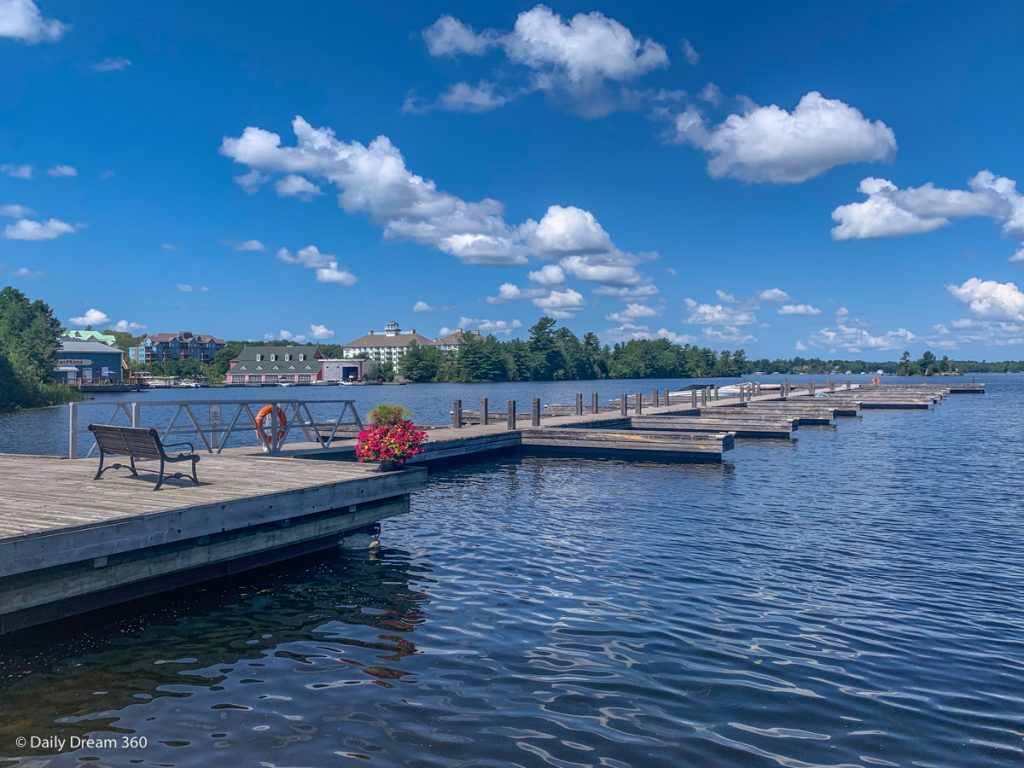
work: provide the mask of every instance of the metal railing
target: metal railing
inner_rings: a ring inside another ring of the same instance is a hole
[[[291,434],[301,434],[305,441],[318,443],[325,449],[341,430],[350,427],[362,430],[362,421],[356,409],[354,400],[319,400],[279,399],[270,401],[264,400],[166,400],[142,402],[74,402],[69,404],[68,457],[79,457],[79,439],[86,436],[92,443],[84,456],[91,456],[96,447],[95,442],[87,428],[89,423],[117,424],[124,426],[156,428],[164,442],[171,435],[196,435],[208,453],[222,453],[232,435],[248,434],[269,453],[277,452]],[[106,415],[97,414],[97,418],[82,418],[83,411],[106,409]],[[256,417],[264,406],[270,406],[269,414],[261,420]],[[315,419],[311,406],[320,416],[336,414],[334,418]],[[261,439],[256,432],[257,423],[262,426],[266,440]],[[146,419],[146,411],[157,412]],[[240,445],[249,441],[235,440]]]

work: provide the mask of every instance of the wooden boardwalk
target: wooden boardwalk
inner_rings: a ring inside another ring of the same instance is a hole
[[[10,455],[0,457],[0,485],[5,489],[0,504],[0,633],[74,613],[337,544],[344,535],[408,510],[410,493],[426,485],[425,471],[417,469],[385,474],[360,464],[315,462],[262,456],[203,456],[199,466],[200,487],[184,481],[170,481],[157,493],[146,471],[137,479],[120,470],[111,470],[100,480],[92,480],[98,460]]]

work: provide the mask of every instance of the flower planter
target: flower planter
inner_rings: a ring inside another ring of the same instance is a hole
[[[401,468],[399,462],[394,460],[384,460],[379,462],[378,470],[382,472],[386,472],[395,471]]]

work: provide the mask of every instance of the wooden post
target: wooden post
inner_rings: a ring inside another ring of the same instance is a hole
[[[576,393],[576,399],[575,412],[577,416],[581,416],[583,413],[583,397],[582,393]]]
[[[691,389],[691,404],[692,408],[697,408],[697,389]]]
[[[461,399],[456,399],[453,404],[452,415],[452,424],[454,428],[458,429],[462,427],[462,403]]]
[[[531,405],[531,425],[535,427],[540,427],[540,405],[541,403],[540,398],[533,398]]]
[[[517,428],[516,400],[507,400],[507,430],[514,430]]]
[[[720,396],[719,389],[718,385],[714,385],[714,398],[716,401],[720,399]]]
[[[851,390],[852,386],[852,382],[848,380],[847,380],[846,384],[846,388],[847,390]]]
[[[597,392],[592,392],[591,403],[591,411],[594,415],[599,413],[599,398]]]
[[[627,415],[628,401],[628,394],[624,393],[621,395],[620,406],[621,415],[625,417]]]
[[[809,381],[807,385],[809,395],[814,396],[816,387],[816,385],[813,381]]]
[[[487,397],[482,397],[480,400],[480,421],[481,425],[487,425],[489,421],[489,403]]]
[[[641,415],[642,411],[643,403],[642,404],[643,397],[642,392],[637,392],[636,398],[635,411],[636,415]]]
[[[659,391],[656,387],[653,391],[653,407],[659,407],[660,403],[660,395]]]
[[[665,394],[664,403],[666,407],[670,406],[670,390],[671,389],[667,388],[665,390]]]
[[[708,386],[704,386],[701,390],[701,406],[707,406],[708,404],[709,389]]]
[[[69,440],[68,444],[69,448],[68,457],[72,459],[77,458],[77,444],[78,428],[77,424],[78,418],[78,403],[72,401],[69,405],[69,430],[68,434]]]

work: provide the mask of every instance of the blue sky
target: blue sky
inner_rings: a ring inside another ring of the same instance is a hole
[[[811,355],[894,359],[905,349],[984,359],[1024,358],[1024,195],[1020,74],[1024,69],[1024,6],[1019,3],[571,3],[154,3],[0,0],[0,278],[50,302],[64,322],[158,332],[189,330],[233,338],[291,337],[345,342],[394,319],[429,336],[459,326],[519,336],[543,313],[581,332],[594,329],[607,341],[659,336],[767,356]]]

